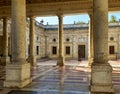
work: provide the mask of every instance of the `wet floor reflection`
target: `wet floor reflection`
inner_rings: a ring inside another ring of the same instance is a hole
[[[73,65],[74,62],[72,61],[71,63],[72,65],[67,65],[64,67],[57,67],[49,65],[43,65],[38,66],[36,70],[32,70],[32,75],[31,73],[32,78],[34,78],[32,83],[26,87],[21,90],[13,91],[7,94],[90,94],[89,89],[90,71],[91,70],[86,67],[74,66]],[[120,94],[120,67],[114,67],[113,70],[113,75],[112,73],[114,88],[115,86],[115,94]],[[112,94],[110,93],[90,93],[93,94]],[[78,62],[77,64],[79,65]],[[36,76],[38,77],[33,77]]]
[[[52,93],[54,94],[89,94],[89,83],[88,72],[85,72],[81,70],[75,68],[75,67],[70,66],[66,66],[64,67],[56,67],[54,68],[53,66],[53,70],[52,70],[48,72],[43,76],[41,76],[33,80],[32,84],[31,84],[24,89],[24,90],[28,89],[26,90],[39,90],[39,92],[47,92],[44,94],[52,94]],[[49,92],[53,92],[51,93]]]
[[[59,94],[64,94],[64,91],[63,93],[64,89],[64,85],[65,73],[65,67],[59,67],[58,71],[59,81]]]

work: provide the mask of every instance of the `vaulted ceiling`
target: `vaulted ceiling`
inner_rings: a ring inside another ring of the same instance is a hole
[[[26,0],[26,4],[27,4],[26,8],[27,12],[27,16],[32,16],[30,15],[36,16],[51,15],[55,15],[59,12],[60,12],[64,14],[82,13],[91,13],[93,10],[93,0]],[[11,0],[0,0],[0,17],[5,16],[10,16],[11,12]],[[109,4],[108,2],[109,6],[109,11],[119,11],[120,13],[120,0],[108,0]]]

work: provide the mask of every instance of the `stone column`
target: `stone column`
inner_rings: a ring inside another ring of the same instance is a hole
[[[31,82],[30,73],[30,64],[26,62],[26,0],[11,0],[12,4],[11,7],[12,5],[11,9],[12,8],[11,10],[12,14],[12,31],[11,29],[12,37],[12,42],[11,40],[12,46],[12,62],[9,64],[7,64],[6,69],[6,75],[4,85],[6,87],[16,87],[21,88],[25,86]]]
[[[34,17],[30,17],[30,34],[29,32],[30,36],[29,39],[30,37],[30,52],[29,61],[31,64],[31,66],[36,66],[36,62],[35,51],[35,40],[34,42],[35,38],[35,26]]]
[[[1,61],[2,65],[7,65],[5,64],[10,63],[10,59],[8,55],[8,35],[7,22],[8,19],[5,17],[3,19],[3,58],[2,56]]]
[[[63,35],[63,15],[58,15],[59,25],[59,33],[58,31],[59,39],[59,54],[58,52],[59,55],[57,65],[60,66],[64,66],[64,45],[63,47],[64,43],[63,40],[64,42]]]
[[[91,76],[91,92],[106,92],[105,94],[107,94],[107,92],[115,92],[114,91],[112,81],[112,68],[108,62],[108,0],[93,0],[93,22],[94,20],[93,26],[93,30],[94,46],[94,60],[92,65]]]
[[[89,53],[88,51],[89,55],[88,58],[89,60],[88,67],[91,67],[92,62],[93,64],[93,59],[94,55],[92,54],[94,54],[93,50],[94,52],[93,43],[93,14],[89,14],[90,21],[89,22]]]

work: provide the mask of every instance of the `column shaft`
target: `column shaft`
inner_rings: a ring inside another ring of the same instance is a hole
[[[29,60],[32,66],[35,66],[36,64],[35,52],[34,54],[35,51],[35,40],[34,42],[35,38],[35,26],[34,17],[30,17],[30,55]]]
[[[90,19],[89,26],[89,54],[88,58],[89,56],[89,61],[88,66],[92,66],[91,65],[93,62],[94,54],[93,41],[93,14],[89,14]]]
[[[7,17],[4,17],[3,20],[3,55],[1,59],[1,61],[2,65],[6,65],[9,61],[10,63],[10,58],[8,56],[8,34],[7,23],[7,19],[8,21]]]
[[[62,16],[59,16],[59,57],[63,57],[63,20]]]
[[[7,25],[7,18],[3,18],[3,42],[4,40],[3,49],[3,56],[6,57],[8,56],[8,38]]]
[[[34,18],[32,17],[30,17],[30,55],[33,56],[34,56],[34,32],[35,34],[34,29],[35,31],[34,26]]]
[[[94,45],[95,43],[94,48],[94,62],[97,63],[106,63],[108,60],[108,0],[94,0],[94,16],[93,14],[94,19],[93,17],[94,21],[93,25],[94,27],[93,26],[94,35]],[[104,1],[104,5],[103,3]]]
[[[59,33],[58,31],[59,37],[59,57],[57,65],[62,66],[64,65],[64,45],[63,47],[64,43],[63,45],[64,38],[63,40],[63,16],[61,15],[58,16],[59,22]]]
[[[24,62],[25,64],[26,60],[26,50],[25,52],[26,46],[25,48],[26,44],[26,32],[25,34],[26,30],[26,13],[25,0],[19,0],[21,1],[16,0],[12,0],[12,59],[13,63],[21,63],[21,62],[23,63]]]

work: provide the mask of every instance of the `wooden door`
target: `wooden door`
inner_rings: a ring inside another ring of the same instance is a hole
[[[85,58],[85,45],[78,45],[78,60],[86,59]]]

